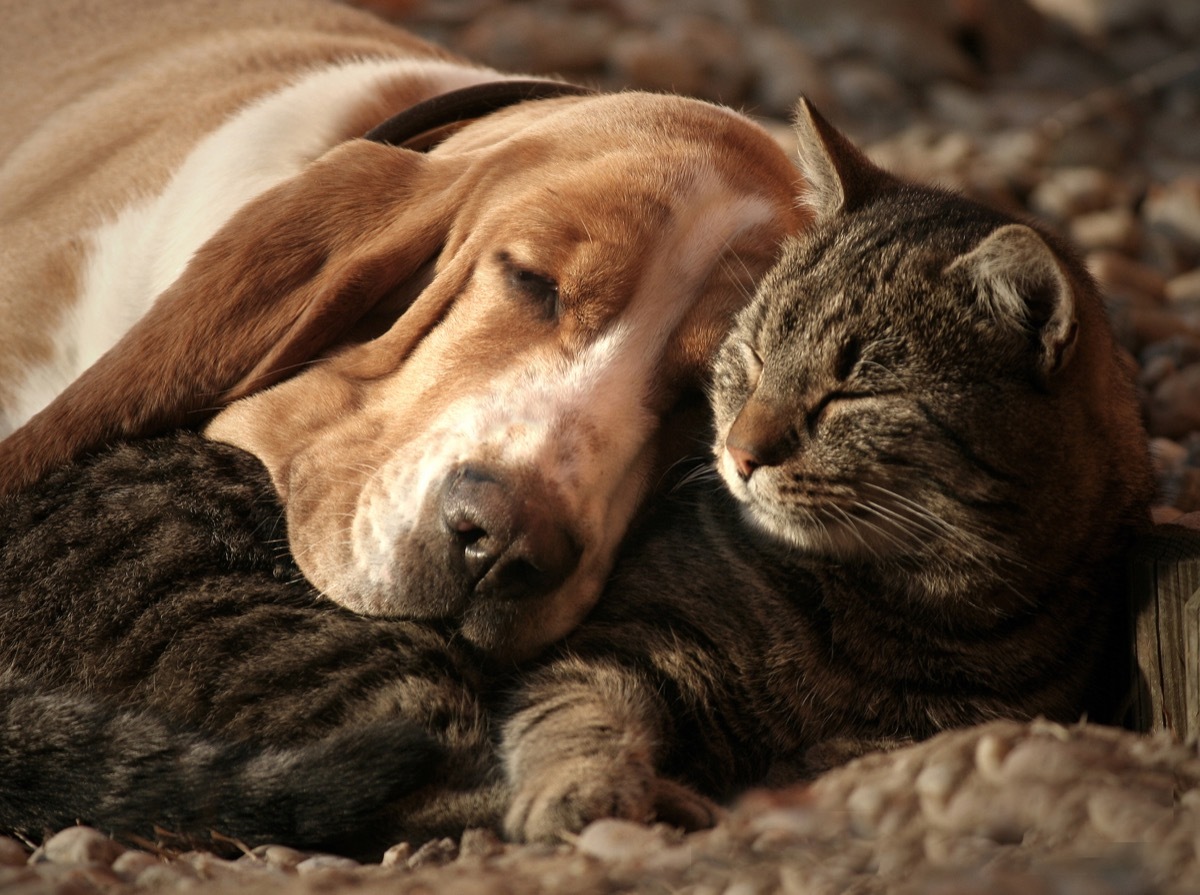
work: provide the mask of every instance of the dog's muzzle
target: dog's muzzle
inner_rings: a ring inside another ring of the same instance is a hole
[[[449,477],[440,495],[440,514],[451,568],[460,573],[463,590],[473,593],[476,599],[520,600],[546,596],[560,586],[577,567],[583,548],[561,520],[564,515],[559,501],[534,482],[514,483],[498,472],[481,466],[462,466]]]

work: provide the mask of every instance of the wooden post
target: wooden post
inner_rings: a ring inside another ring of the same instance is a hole
[[[1176,525],[1162,525],[1156,527],[1138,542],[1130,559],[1130,589],[1132,620],[1134,689],[1131,724],[1136,730],[1151,731],[1169,730],[1183,740],[1200,737],[1200,530]]]

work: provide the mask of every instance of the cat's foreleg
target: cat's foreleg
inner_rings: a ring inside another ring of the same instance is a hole
[[[683,784],[661,777],[659,771],[665,731],[661,728],[668,711],[653,688],[633,670],[617,665],[595,665],[566,655],[545,667],[520,690],[519,701],[503,733],[503,759],[513,795],[505,820],[505,833],[512,839],[528,841],[554,841],[564,833],[577,832],[593,820],[610,817],[646,822],[657,819],[695,830],[713,824],[720,811],[715,804]]]

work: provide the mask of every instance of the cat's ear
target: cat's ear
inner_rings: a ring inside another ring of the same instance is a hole
[[[970,276],[988,313],[1002,324],[1038,332],[1041,351],[1040,361],[1042,372],[1048,377],[1062,369],[1069,361],[1078,331],[1075,296],[1070,282],[1050,246],[1030,227],[1019,224],[1009,224],[996,229],[972,250],[953,261],[948,269],[962,268]]]
[[[800,97],[793,121],[797,137],[799,167],[807,185],[799,200],[814,210],[819,220],[841,211],[853,210],[887,186],[896,184],[895,179],[872,163],[850,140],[822,116],[806,97]]]

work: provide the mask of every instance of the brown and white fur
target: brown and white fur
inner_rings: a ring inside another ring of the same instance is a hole
[[[596,600],[623,532],[666,466],[679,455],[680,422],[713,348],[785,236],[803,226],[795,168],[766,132],[731,110],[683,98],[634,93],[553,98],[521,103],[471,121],[426,153],[356,139],[393,113],[446,91],[510,77],[455,58],[359,11],[309,0],[230,0],[170,3],[3,0],[0,63],[5,127],[0,134],[0,469],[0,494],[21,487],[60,463],[115,439],[206,423],[208,437],[245,448],[263,460],[286,507],[292,549],[304,574],[330,598],[361,613],[456,619],[467,639],[498,655],[526,656],[570,630]]]

